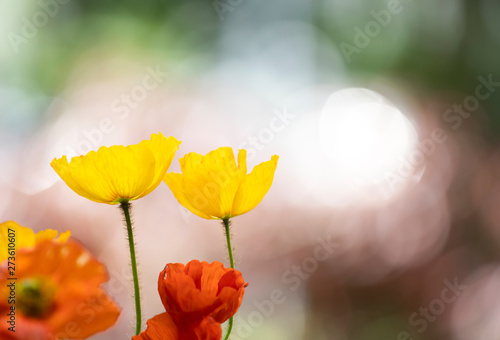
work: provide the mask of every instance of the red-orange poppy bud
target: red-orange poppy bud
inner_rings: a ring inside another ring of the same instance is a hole
[[[235,314],[241,304],[246,285],[239,271],[229,268],[224,268],[223,264],[219,262],[208,263],[194,260],[185,265],[177,263],[167,265],[165,269],[160,273],[158,287],[161,298],[167,312],[156,316],[147,322],[148,328],[138,336],[133,337],[132,340],[220,340],[222,336],[221,324]]]
[[[216,322],[223,323],[236,313],[243,299],[245,282],[240,272],[231,268],[225,268],[222,263],[216,261],[210,264],[194,260],[185,265],[177,263],[168,265],[160,274],[158,285],[159,293],[166,310],[171,314],[176,323],[190,321],[198,322],[206,317],[212,317]]]

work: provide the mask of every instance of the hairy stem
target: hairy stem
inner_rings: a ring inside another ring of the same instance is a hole
[[[134,287],[134,293],[136,312],[136,328],[135,335],[139,335],[141,331],[142,323],[142,315],[140,293],[139,279],[138,275],[135,247],[132,224],[130,216],[131,204],[127,201],[125,202],[121,202],[120,206],[123,211],[127,227],[128,238],[130,251],[131,263],[133,277]]]
[[[234,262],[233,249],[231,244],[230,223],[229,218],[225,218],[222,220],[225,231],[230,264],[231,268],[235,268]],[[229,317],[231,318],[228,321],[228,327],[224,340],[228,340],[232,330],[233,324],[233,317]]]

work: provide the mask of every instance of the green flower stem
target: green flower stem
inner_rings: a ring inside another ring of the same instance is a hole
[[[233,324],[233,317],[230,317],[230,318],[228,322],[228,327],[224,340],[228,340],[232,330]]]
[[[120,202],[120,206],[123,211],[127,227],[129,245],[134,286],[134,292],[136,312],[136,328],[135,335],[139,335],[141,331],[142,323],[142,315],[140,294],[140,290],[136,259],[134,238],[132,224],[130,214],[131,204],[127,201]]]
[[[235,268],[234,262],[233,249],[231,244],[230,223],[228,216],[227,218],[222,219],[223,225],[225,230],[227,245],[230,263],[231,268]],[[230,317],[229,321],[228,322],[228,327],[224,340],[228,340],[233,326],[233,317]]]
[[[235,267],[234,260],[233,251],[231,243],[230,224],[229,218],[225,218],[221,221],[223,221],[223,225],[225,229],[226,238],[231,268],[234,269]]]

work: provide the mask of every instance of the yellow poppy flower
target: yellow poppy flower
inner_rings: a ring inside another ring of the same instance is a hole
[[[58,235],[58,231],[50,229],[43,230],[35,234],[30,228],[24,227],[13,221],[8,221],[0,224],[0,262],[5,260],[9,257],[8,253],[9,247],[9,243],[14,243],[16,252],[20,249],[33,249],[36,245],[46,241],[53,241],[57,243],[66,243],[71,234],[70,230]]]
[[[203,156],[196,153],[190,153],[179,159],[182,173],[169,173],[165,175],[164,180],[171,190],[179,203],[198,216],[208,219],[225,219],[243,214],[253,209],[260,203],[271,186],[279,157],[275,155],[270,160],[255,166],[251,173],[247,175],[246,156],[246,150],[238,150],[238,167],[231,147],[222,147]]]
[[[144,140],[138,144],[127,146],[121,146],[101,147],[97,152],[92,151],[83,156],[75,157],[68,163],[66,156],[52,161],[51,165],[57,173],[70,188],[78,194],[90,200],[100,203],[115,204],[140,198],[150,193],[159,185],[168,169],[181,142],[173,137],[165,137],[161,133],[151,135],[151,140]]]

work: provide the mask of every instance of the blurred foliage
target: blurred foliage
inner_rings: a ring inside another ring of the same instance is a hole
[[[60,6],[60,11],[46,26],[41,28],[38,36],[21,49],[20,55],[10,59],[12,67],[4,68],[0,73],[5,81],[15,86],[20,86],[29,92],[36,92],[54,96],[64,88],[67,78],[75,64],[91,49],[100,48],[117,55],[154,54],[159,58],[174,63],[191,56],[207,53],[217,54],[218,39],[230,20],[220,20],[212,3],[196,0],[179,2],[165,1],[151,1],[144,3],[128,0],[120,2],[74,0]],[[495,16],[491,13],[485,18],[485,11],[496,10],[499,15],[499,6],[489,5],[485,10],[486,2],[454,1],[435,2],[430,0],[417,2],[403,0],[399,3],[403,11],[392,16],[387,27],[381,27],[381,31],[360,54],[352,54],[352,62],[345,64],[352,77],[370,78],[380,75],[393,77],[411,85],[424,96],[438,96],[442,92],[455,91],[466,94],[474,90],[479,74],[500,74],[500,64],[496,61],[500,51],[499,40],[487,27]],[[377,13],[387,8],[387,2],[378,0],[368,2],[358,1],[317,0],[311,3],[313,10],[312,24],[337,47],[343,42],[352,44],[355,34],[354,27],[364,30],[367,22],[374,20],[373,11]],[[483,104],[486,112],[485,126],[492,135],[500,135],[500,118],[496,108],[500,106],[500,96],[495,95]],[[225,14],[235,16],[250,8],[244,0]],[[24,10],[28,18],[40,8],[35,4],[24,4],[29,8]],[[277,3],[272,4],[260,3],[263,12],[275,10]],[[250,21],[250,28],[259,29],[258,22],[253,27]],[[318,69],[318,73],[325,73],[325,69]]]

